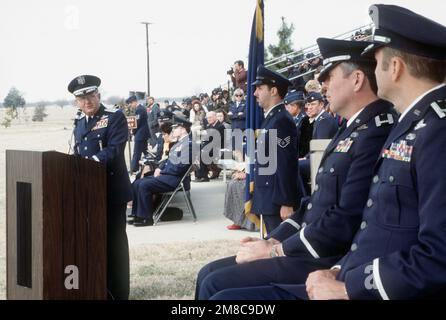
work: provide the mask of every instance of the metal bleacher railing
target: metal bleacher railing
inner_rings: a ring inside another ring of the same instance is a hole
[[[293,63],[277,70],[280,73],[284,73],[288,71],[293,68],[299,68],[305,63],[315,58],[320,57],[320,53],[317,44],[313,44],[313,45],[297,50],[269,60],[265,62],[265,66],[269,68],[281,63],[291,60],[293,61]],[[360,38],[355,40],[368,40],[370,36],[373,25],[372,23],[353,29],[343,33],[332,38],[337,39],[343,40],[354,39],[357,35]],[[289,78],[289,80],[293,80],[304,76],[315,71],[310,69],[309,71],[302,73],[293,77]],[[223,89],[232,89],[229,81],[217,86]],[[312,56],[308,58],[305,57],[309,54],[312,54]]]
[[[282,68],[277,70],[277,72],[282,73],[286,72],[292,68],[297,68],[301,66],[305,63],[315,58],[320,57],[320,53],[317,44],[312,45],[283,55],[282,56],[271,59],[265,63],[266,67],[270,68],[280,63],[288,61],[292,59],[294,63]],[[362,26],[333,37],[333,39],[347,40],[351,39],[362,40],[366,40],[370,37],[373,24],[369,24]],[[290,79],[291,80],[304,76],[309,73],[314,72],[314,69],[305,73],[302,73]],[[307,58],[308,55],[311,55],[311,57]]]

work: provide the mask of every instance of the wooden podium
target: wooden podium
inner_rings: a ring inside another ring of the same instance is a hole
[[[106,172],[104,166],[97,162],[52,151],[42,152],[6,150],[7,259],[7,299],[106,299]]]

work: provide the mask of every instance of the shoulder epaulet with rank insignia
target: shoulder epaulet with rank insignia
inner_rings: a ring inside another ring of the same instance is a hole
[[[446,116],[446,100],[438,100],[433,102],[432,101],[431,106],[432,108],[435,112],[440,118],[445,118]]]
[[[375,117],[375,121],[376,127],[379,127],[385,124],[388,125],[390,125],[394,123],[393,115],[390,113],[384,113]]]

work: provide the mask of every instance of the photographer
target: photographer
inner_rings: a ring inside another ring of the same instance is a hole
[[[234,62],[232,69],[233,70],[229,70],[228,69],[227,74],[231,76],[231,80],[233,84],[234,88],[239,88],[246,92],[247,84],[247,72],[244,68],[244,64],[242,60],[238,60]]]

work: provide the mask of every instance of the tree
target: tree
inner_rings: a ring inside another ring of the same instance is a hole
[[[291,37],[293,32],[295,28],[293,22],[289,25],[285,22],[285,17],[281,17],[282,20],[282,24],[277,33],[279,40],[278,45],[271,45],[273,44],[268,45],[268,50],[267,55],[268,59],[276,58],[288,53],[294,51],[292,42]],[[286,66],[286,62],[281,62],[271,67],[276,70],[280,69]],[[271,56],[273,57],[269,57],[269,53]]]
[[[10,127],[11,125],[12,120],[13,116],[13,109],[9,107],[10,108],[6,108],[5,114],[3,120],[0,124],[6,128]]]
[[[4,107],[13,109],[12,110],[12,117],[13,119],[18,117],[18,115],[17,108],[21,107],[22,108],[25,106],[26,102],[21,93],[14,87],[12,87],[9,92],[7,96],[5,98],[3,103]]]
[[[105,101],[106,104],[109,105],[124,105],[125,103],[125,99],[121,97],[117,96],[109,96]]]
[[[43,122],[44,118],[48,116],[49,115],[45,113],[46,108],[45,103],[41,102],[38,102],[36,108],[35,106],[34,113],[32,119],[33,122],[39,121],[37,122]]]
[[[59,99],[61,100],[56,100],[54,103],[61,108],[63,108],[65,106],[70,104],[70,102],[68,100],[64,99]]]

